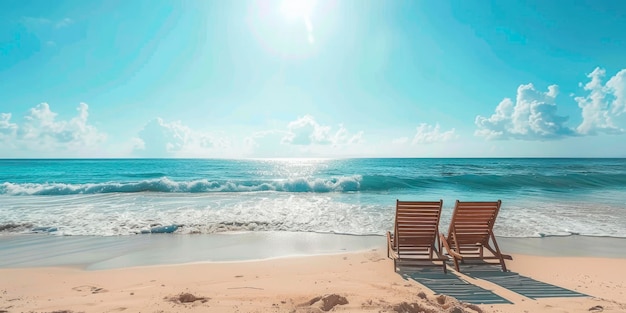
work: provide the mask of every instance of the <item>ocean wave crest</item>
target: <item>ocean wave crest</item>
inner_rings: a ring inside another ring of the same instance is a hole
[[[158,179],[144,180],[136,182],[114,182],[77,184],[55,183],[25,183],[19,184],[7,182],[0,184],[0,194],[17,196],[22,195],[61,195],[84,194],[115,193],[157,192],[170,193],[192,193],[215,192],[248,192],[267,191],[290,192],[313,192],[317,193],[334,192],[350,192],[359,191],[362,177],[358,175],[325,179],[317,178],[297,178],[281,180],[265,181],[211,181],[204,179],[198,180],[177,182],[165,177]]]
[[[317,193],[340,192],[383,192],[401,190],[441,189],[445,190],[456,189],[464,191],[483,190],[505,190],[524,189],[541,190],[553,192],[568,191],[579,189],[626,188],[626,176],[619,174],[597,173],[580,173],[560,175],[525,174],[497,175],[462,174],[448,172],[438,176],[354,175],[322,178],[316,177],[304,177],[280,179],[218,180],[199,179],[186,181],[177,181],[165,177],[125,182],[79,183],[16,183],[8,182],[0,183],[0,195],[61,195],[84,194],[152,192],[169,193],[247,192],[271,191],[282,192],[304,192]]]

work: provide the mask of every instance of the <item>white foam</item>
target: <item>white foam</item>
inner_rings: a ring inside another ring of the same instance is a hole
[[[244,192],[267,191],[296,192],[315,192],[319,193],[336,192],[347,192],[359,190],[362,178],[360,175],[353,175],[328,178],[302,177],[260,181],[212,181],[204,179],[185,181],[174,181],[166,177],[134,182],[111,182],[78,184],[56,183],[18,183],[6,182],[0,184],[0,195],[22,196],[27,195],[64,195],[109,193],[160,192],[183,193],[218,192]]]
[[[382,235],[393,227],[395,195],[365,195],[358,193],[280,193],[276,192],[228,193],[209,193],[189,194],[145,192],[141,193],[116,193],[54,196],[0,196],[3,204],[0,208],[0,230],[6,225],[4,232],[27,232],[36,227],[52,227],[58,229],[49,233],[60,235],[95,235],[99,236],[130,235],[149,231],[151,227],[158,225],[181,225],[177,233],[212,233],[228,231],[285,231],[331,233],[366,235]],[[495,228],[496,235],[511,237],[533,237],[577,234],[595,236],[626,237],[626,217],[623,206],[583,202],[551,202],[536,200],[521,202],[507,200],[500,213]],[[449,200],[445,202],[439,231],[446,232],[452,210]]]

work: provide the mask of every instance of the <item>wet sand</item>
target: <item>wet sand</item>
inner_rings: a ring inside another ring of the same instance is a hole
[[[449,297],[441,297],[425,286],[393,271],[393,262],[386,257],[385,238],[380,236],[351,236],[292,233],[244,233],[219,235],[161,235],[106,237],[0,236],[0,312],[52,312],[65,310],[75,312],[273,312],[322,312],[326,309],[341,312],[412,312],[419,308],[432,312],[626,312],[626,264],[625,239],[574,236],[542,238],[498,238],[502,250],[513,255],[513,261],[506,261],[510,270],[532,279],[582,293],[589,296],[570,298],[554,297],[535,300],[482,279],[451,271],[456,276],[499,295],[513,303],[470,305],[461,303]]]

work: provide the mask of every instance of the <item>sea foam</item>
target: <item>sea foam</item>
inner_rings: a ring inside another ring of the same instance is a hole
[[[56,235],[88,235],[105,236],[150,233],[154,227],[169,226],[177,233],[207,233],[241,231],[284,231],[381,235],[392,229],[396,200],[444,200],[440,231],[446,230],[455,201],[490,201],[501,199],[503,204],[495,229],[497,235],[515,237],[558,236],[576,234],[599,236],[626,237],[626,159],[397,159],[293,160],[112,159],[88,160],[0,160],[0,234],[39,232]]]
[[[211,181],[204,179],[188,181],[174,181],[166,177],[158,179],[145,180],[134,182],[112,182],[79,184],[57,183],[22,183],[22,184],[7,182],[0,184],[0,194],[16,196],[25,195],[63,195],[82,194],[115,193],[155,192],[188,193],[217,192],[244,192],[267,191],[290,192],[315,192],[319,193],[332,192],[347,192],[360,190],[361,178],[360,174],[355,176],[339,177],[326,179],[316,178],[295,178],[265,181]]]
[[[176,226],[175,233],[190,234],[204,234],[239,231],[284,231],[330,233],[361,235],[382,235],[393,228],[395,194],[364,195],[357,193],[280,193],[273,192],[188,194],[147,192],[143,193],[123,193],[64,195],[52,197],[30,196],[11,197],[3,196],[3,205],[0,210],[0,233],[27,233],[35,231],[58,235],[94,235],[98,236],[131,235],[149,233],[157,226]],[[557,236],[576,234],[596,236],[626,237],[626,217],[620,213],[623,209],[619,206],[581,202],[546,202],[539,200],[516,201],[505,199],[495,229],[497,236],[526,237]],[[454,204],[454,199],[444,199],[440,230],[446,232]]]

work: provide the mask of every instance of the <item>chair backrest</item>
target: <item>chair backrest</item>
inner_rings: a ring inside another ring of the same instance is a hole
[[[457,200],[450,224],[448,234],[448,238],[456,238],[456,244],[467,244],[486,243],[489,239],[499,211],[501,204],[500,200],[492,202],[461,202]],[[455,236],[452,236],[454,231]]]
[[[434,243],[438,235],[438,228],[442,207],[443,201],[433,202],[425,202],[403,201],[397,200],[395,222],[395,239],[394,244],[396,248],[409,247],[431,247]]]

